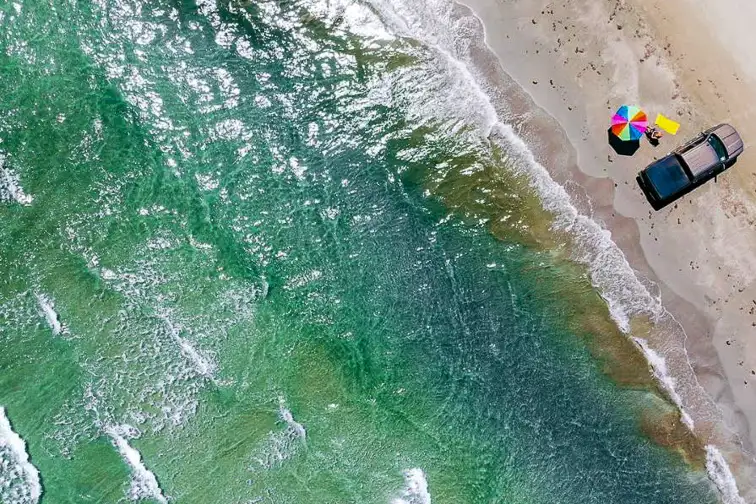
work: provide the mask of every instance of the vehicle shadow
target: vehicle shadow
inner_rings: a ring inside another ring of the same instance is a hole
[[[648,189],[643,182],[643,181],[639,174],[636,178],[636,182],[643,193],[646,199],[652,208],[656,211],[660,210],[662,208],[667,205],[659,205],[656,200],[651,197]]]
[[[618,155],[627,156],[631,156],[635,154],[640,147],[640,140],[624,141],[620,139],[612,133],[611,128],[607,128],[608,142],[612,148]]]

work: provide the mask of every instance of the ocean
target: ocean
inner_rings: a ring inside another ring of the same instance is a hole
[[[132,1],[17,1],[0,6],[0,503],[25,503],[437,503],[713,504],[722,498],[710,476],[712,452],[691,435],[670,388],[655,380],[642,348],[626,334],[639,315],[652,313],[658,304],[599,225],[578,213],[510,126],[499,118],[470,67],[456,56],[465,25],[444,17],[429,25],[422,4],[378,1]]]

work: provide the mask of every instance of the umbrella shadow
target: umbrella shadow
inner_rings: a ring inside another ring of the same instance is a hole
[[[627,156],[632,156],[640,147],[640,140],[635,140],[623,141],[613,134],[610,126],[607,130],[609,144],[618,155]]]

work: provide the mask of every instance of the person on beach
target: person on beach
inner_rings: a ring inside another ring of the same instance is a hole
[[[659,146],[659,141],[663,135],[657,128],[652,126],[652,127],[648,128],[645,133],[650,143],[654,146]]]

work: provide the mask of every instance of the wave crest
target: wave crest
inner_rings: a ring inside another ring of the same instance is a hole
[[[422,469],[416,468],[411,468],[403,472],[405,481],[405,487],[402,496],[393,500],[391,504],[431,504],[431,496],[428,489],[428,484],[426,476]]]
[[[4,407],[0,407],[0,501],[7,504],[37,504],[42,496],[42,489],[39,472],[31,462],[26,449],[26,443],[12,428],[10,422],[5,413]]]

